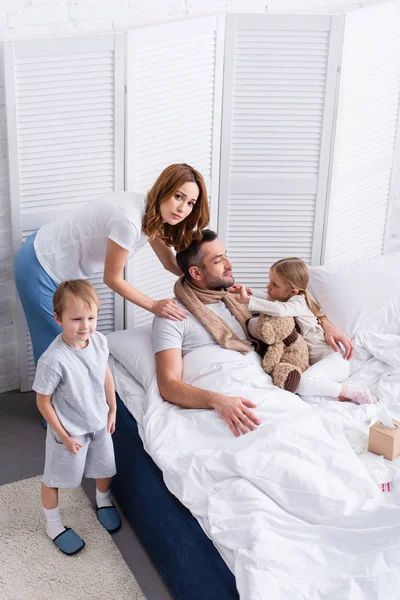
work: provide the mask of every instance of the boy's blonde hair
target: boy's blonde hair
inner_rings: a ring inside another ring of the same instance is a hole
[[[54,311],[58,318],[61,318],[68,298],[70,296],[82,299],[89,308],[94,305],[96,305],[98,312],[100,308],[100,299],[93,285],[87,280],[78,279],[76,280],[71,280],[63,281],[57,288],[54,295],[53,300]]]
[[[280,259],[270,267],[274,269],[278,276],[288,284],[290,288],[299,290],[299,294],[304,295],[308,306],[316,317],[321,317],[325,316],[317,302],[312,298],[307,289],[310,282],[310,274],[307,265],[300,258],[294,257]]]

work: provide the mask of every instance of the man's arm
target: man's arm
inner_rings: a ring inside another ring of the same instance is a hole
[[[261,421],[248,409],[257,407],[254,403],[241,397],[232,397],[197,388],[182,382],[182,360],[181,349],[173,348],[156,353],[156,366],[159,390],[163,399],[185,408],[200,409],[215,409],[218,413],[228,424],[235,437],[250,430],[254,430]]]
[[[348,360],[352,358],[354,351],[354,346],[350,338],[343,332],[329,321],[326,316],[324,316],[319,318],[319,321],[324,331],[326,341],[332,349],[336,352],[340,351],[340,347],[338,345],[339,341],[343,345],[344,349],[343,357]]]

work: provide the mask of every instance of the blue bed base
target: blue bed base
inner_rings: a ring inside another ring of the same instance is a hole
[[[113,436],[117,469],[117,474],[113,479],[112,490],[121,508],[169,589],[175,600],[239,600],[234,577],[214,546],[190,512],[168,490],[162,478],[162,473],[144,449],[138,431],[137,423],[117,395],[117,421],[116,430]]]

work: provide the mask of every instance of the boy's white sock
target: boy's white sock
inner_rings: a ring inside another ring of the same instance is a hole
[[[46,527],[46,533],[52,540],[65,530],[65,528],[62,524],[59,512],[59,506],[53,509],[45,509],[43,506],[43,509],[47,524]]]
[[[96,503],[98,508],[101,508],[114,505],[112,504],[110,490],[104,493],[100,491],[96,488]]]
[[[377,398],[371,393],[369,389],[361,386],[354,386],[346,384],[345,386],[346,388],[345,397],[354,401],[359,404],[374,404],[377,402]]]

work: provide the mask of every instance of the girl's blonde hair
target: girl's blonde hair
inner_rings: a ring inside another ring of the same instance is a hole
[[[93,306],[97,307],[98,312],[100,308],[100,299],[93,285],[88,280],[65,280],[57,288],[53,297],[53,305],[54,311],[58,318],[61,318],[65,308],[66,303],[69,297],[73,297],[82,299],[89,309]]]
[[[307,289],[310,282],[310,274],[307,265],[300,258],[294,257],[280,259],[271,266],[282,280],[286,282],[291,289],[297,289],[301,295],[304,295],[308,306],[316,317],[320,317],[325,316],[317,302],[312,298]]]
[[[185,250],[193,240],[201,240],[201,232],[209,222],[209,207],[206,187],[203,177],[199,172],[189,165],[184,163],[170,165],[160,174],[147,195],[146,211],[143,221],[143,232],[152,240],[157,236],[169,246],[173,246],[176,251]],[[162,221],[160,210],[160,205],[170,197],[176,193],[180,186],[188,182],[195,182],[199,189],[199,195],[191,213],[179,223],[173,226]]]

